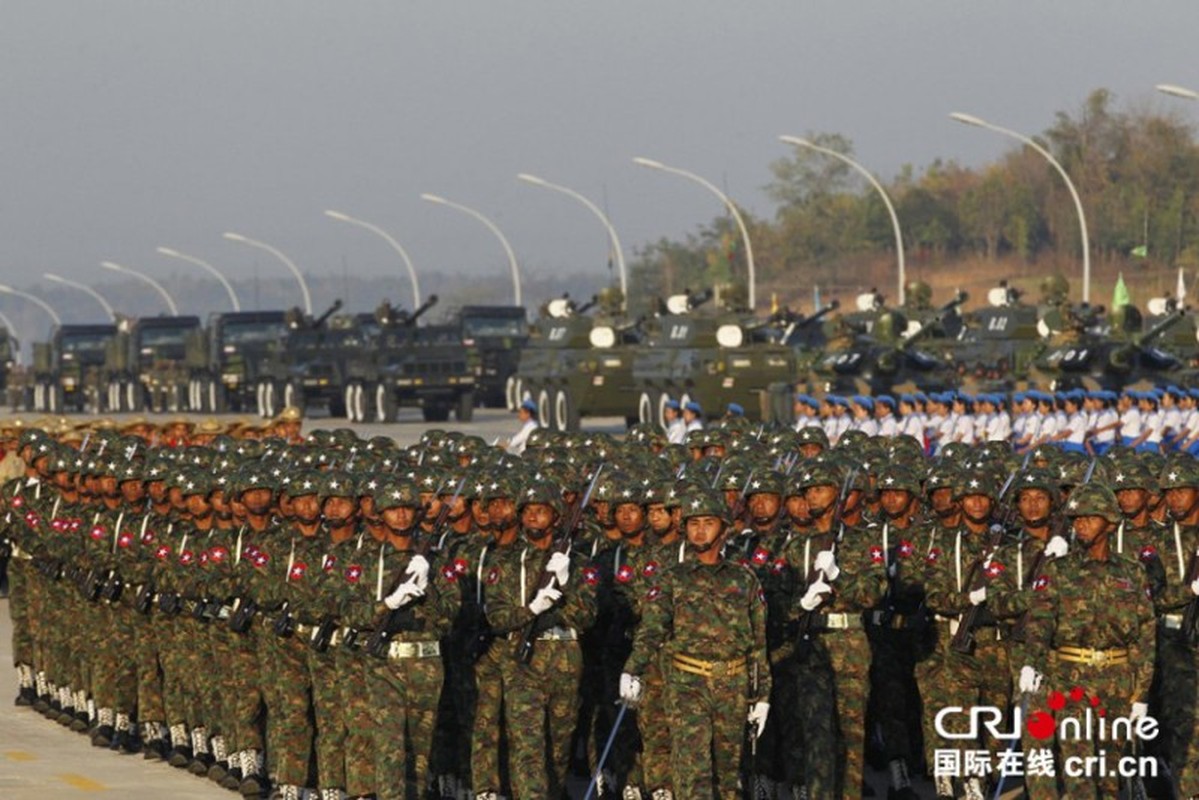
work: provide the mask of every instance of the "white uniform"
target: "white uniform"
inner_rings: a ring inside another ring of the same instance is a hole
[[[668,426],[667,431],[668,443],[673,444],[681,444],[685,443],[687,428],[681,417],[676,417]]]
[[[527,444],[527,440],[533,431],[540,428],[536,419],[529,419],[521,428],[510,440],[507,447],[507,451],[511,454],[520,455],[524,452]]]

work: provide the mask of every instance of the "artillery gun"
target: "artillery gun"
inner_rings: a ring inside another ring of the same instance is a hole
[[[284,315],[286,334],[279,343],[268,351],[261,364],[259,375],[254,387],[255,401],[259,414],[266,418],[275,417],[286,405],[305,410],[310,404],[328,406],[331,413],[337,413],[342,399],[342,365],[351,352],[366,347],[366,338],[356,320],[347,320],[350,324],[334,326],[329,323],[342,304],[338,298],[318,317],[310,318],[298,308],[289,309]]]

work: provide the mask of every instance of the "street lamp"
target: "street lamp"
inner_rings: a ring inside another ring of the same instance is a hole
[[[542,178],[526,173],[520,173],[517,177],[521,181],[565,194],[579,202],[591,211],[599,219],[606,229],[610,240],[611,248],[614,253],[619,275],[622,298],[622,309],[627,309],[627,273],[621,245],[616,230],[606,215],[591,201],[579,193],[569,188],[549,182]]]
[[[421,296],[418,278],[413,263],[405,249],[389,234],[384,230],[373,224],[350,216],[344,213],[333,210],[325,210],[325,215],[332,219],[358,226],[376,234],[385,240],[398,254],[405,265],[410,278],[413,296],[413,308],[419,308],[421,301]]]
[[[739,228],[745,248],[748,273],[748,303],[752,312],[756,306],[756,283],[754,259],[748,231],[742,216],[734,203],[728,196],[709,181],[696,174],[679,168],[668,166],[658,161],[642,157],[634,157],[633,162],[641,166],[678,175],[701,185],[719,197],[733,217]]]
[[[156,290],[161,296],[166,304],[172,316],[179,316],[178,307],[174,299],[160,283],[149,276],[143,273],[110,261],[103,261],[101,266],[112,271],[129,275],[146,283]]]
[[[25,299],[41,307],[51,318],[54,324],[61,326],[62,322],[61,316],[45,301],[38,297],[29,293],[19,290],[7,285],[0,284],[0,294],[8,294]]]
[[[863,166],[849,157],[837,151],[822,146],[803,138],[790,135],[783,135],[779,137],[782,142],[796,146],[807,148],[834,158],[853,168],[865,178],[879,194],[891,218],[897,255],[898,277],[898,299],[901,306],[906,302],[906,275],[904,246],[900,224],[894,205],[880,182]]]
[[[294,262],[277,249],[267,244],[236,233],[225,232],[222,237],[228,240],[244,244],[261,249],[273,255],[285,264],[295,277],[300,286],[305,307],[305,311],[308,315],[312,315],[312,305],[310,292],[304,277]]]
[[[74,288],[87,293],[101,305],[112,320],[116,321],[117,317],[113,307],[100,293],[89,286],[80,282],[73,281],[53,273],[44,273],[43,277],[50,281]]]
[[[522,296],[519,269],[515,254],[509,242],[495,223],[476,210],[449,200],[437,195],[423,193],[420,198],[429,202],[450,207],[463,212],[475,218],[487,227],[499,240],[509,260],[514,290],[514,304],[518,306],[522,305]]]
[[[224,275],[213,265],[199,258],[185,254],[170,248],[159,246],[156,250],[159,254],[169,257],[179,259],[203,268],[218,279],[228,294],[234,312],[241,312],[240,300],[233,287]]]
[[[954,112],[949,115],[951,119],[965,124],[984,128],[1014,138],[1036,151],[1052,165],[1063,179],[1072,197],[1076,209],[1080,227],[1083,259],[1083,282],[1082,299],[1084,303],[1089,303],[1090,287],[1090,258],[1087,226],[1083,207],[1077,191],[1069,176],[1061,165],[1050,152],[1026,135],[992,124],[976,116],[959,112]]]
[[[1166,94],[1185,99],[1194,100],[1199,100],[1199,93],[1183,87],[1171,84],[1157,84],[1154,88]]]

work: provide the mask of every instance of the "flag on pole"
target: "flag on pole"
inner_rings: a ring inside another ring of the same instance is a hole
[[[1184,269],[1180,267],[1178,271],[1178,276],[1176,288],[1176,299],[1179,305],[1180,306],[1184,305],[1186,294],[1186,289],[1184,277]]]
[[[1120,273],[1113,291],[1112,302],[1112,309],[1131,304],[1131,298],[1127,287],[1123,278],[1122,273]]]
[[[1134,248],[1130,251],[1130,255],[1136,257],[1141,258],[1145,258],[1148,256],[1147,245],[1141,245]]]

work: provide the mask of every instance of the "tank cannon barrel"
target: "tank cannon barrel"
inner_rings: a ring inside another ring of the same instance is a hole
[[[309,326],[314,329],[322,327],[334,313],[340,310],[343,304],[340,298],[335,300],[329,308],[317,318],[313,319]]]
[[[1181,309],[1176,309],[1153,325],[1149,330],[1132,338],[1134,346],[1142,348],[1148,346],[1181,321],[1185,316],[1185,311]]]
[[[896,349],[906,349],[925,338],[935,331],[945,318],[956,312],[959,307],[968,299],[969,295],[964,291],[958,291],[952,299],[940,307],[934,315],[929,319],[916,331],[910,335],[902,337],[896,345]]]
[[[821,321],[828,315],[839,308],[840,304],[839,300],[834,299],[830,304],[824,306],[811,315],[799,321],[797,326],[802,328],[811,326]]]
[[[437,294],[432,294],[425,302],[416,309],[404,321],[404,325],[408,327],[414,326],[420,317],[437,305],[439,299]]]
[[[710,287],[698,292],[687,292],[687,299],[688,309],[691,310],[698,308],[708,302],[713,298],[714,294]]]
[[[599,303],[599,295],[592,295],[592,297],[580,306],[579,306],[574,309],[574,313],[578,315],[583,315]]]

